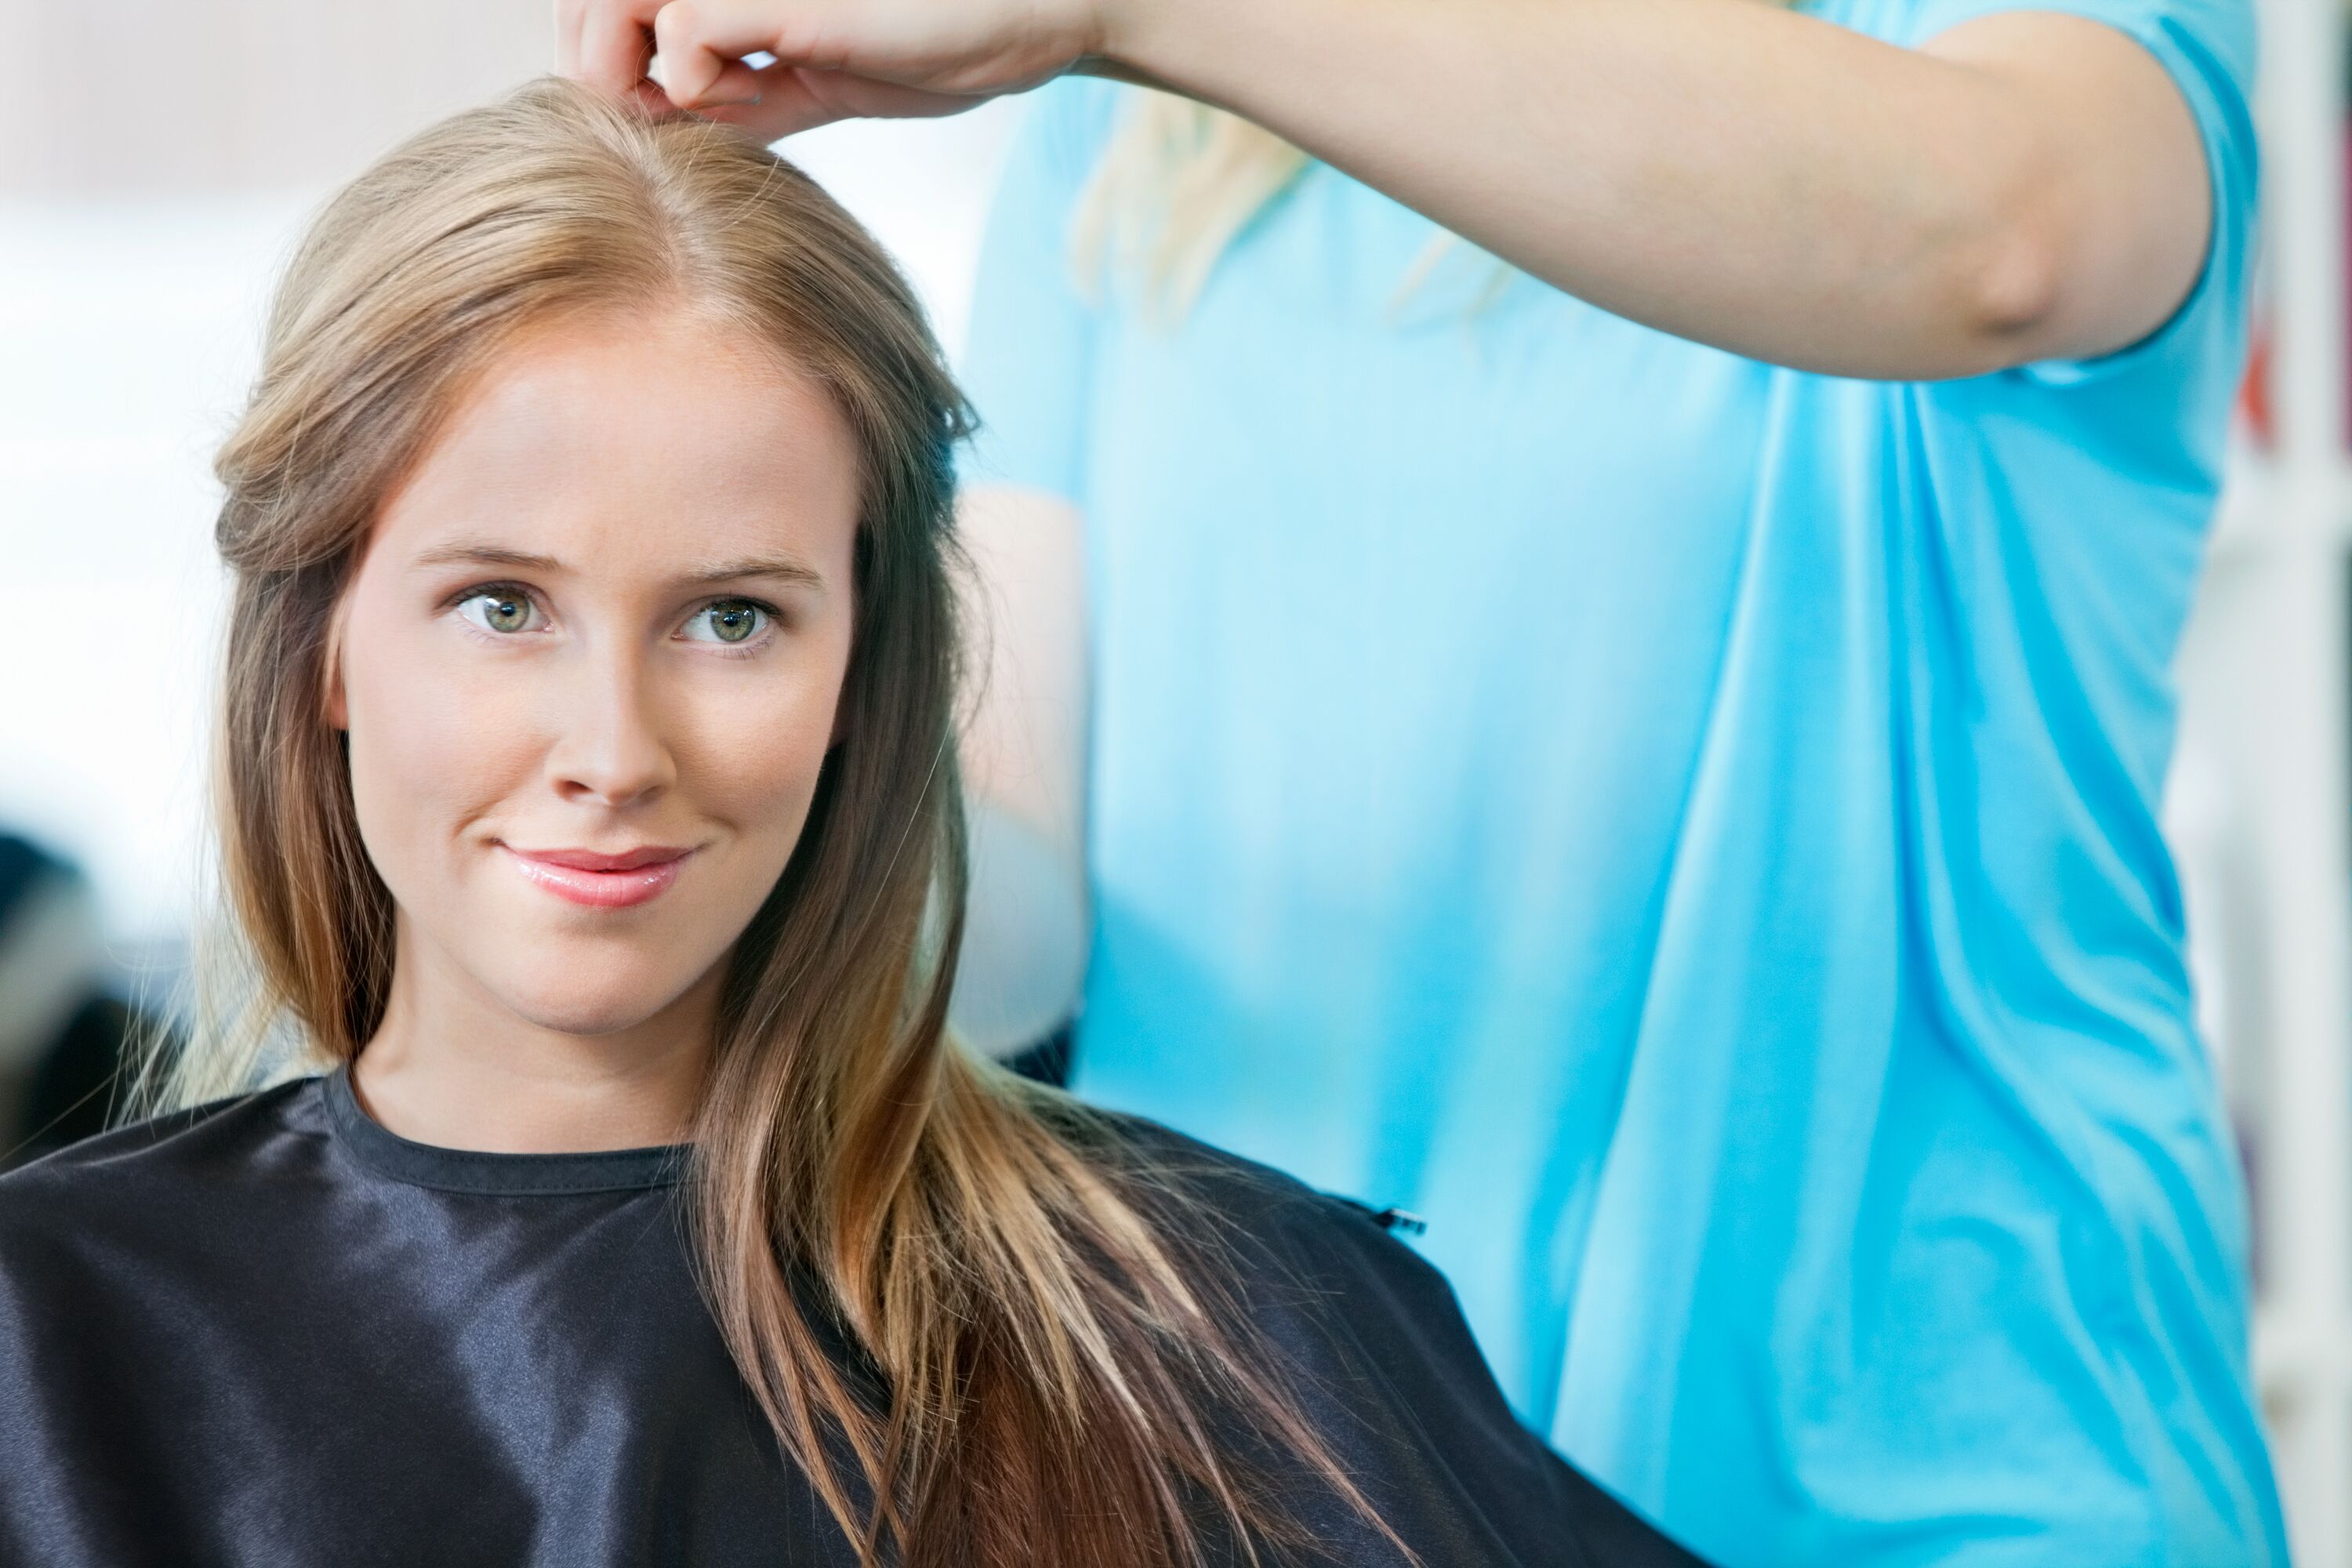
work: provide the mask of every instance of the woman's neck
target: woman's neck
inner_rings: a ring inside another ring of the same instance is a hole
[[[352,1065],[352,1084],[369,1116],[398,1136],[440,1147],[501,1152],[571,1152],[662,1145],[684,1140],[701,1093],[720,976],[717,968],[653,1017],[614,1032],[583,1037],[534,1025],[499,1004],[441,956],[402,942],[383,1023]]]

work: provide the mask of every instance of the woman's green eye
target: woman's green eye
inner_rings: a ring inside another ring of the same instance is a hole
[[[536,605],[525,594],[511,590],[489,589],[475,593],[460,605],[460,612],[469,620],[489,631],[504,635],[531,630]]]
[[[756,603],[745,600],[720,600],[713,603],[698,611],[688,626],[690,640],[709,640],[730,644],[739,644],[750,640],[764,627],[770,613]],[[696,635],[700,628],[707,628],[707,635]]]

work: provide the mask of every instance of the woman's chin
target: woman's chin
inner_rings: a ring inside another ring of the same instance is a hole
[[[667,966],[650,966],[643,973],[613,963],[608,953],[593,962],[543,974],[512,977],[507,984],[493,987],[508,1008],[526,1023],[541,1029],[583,1037],[610,1036],[643,1026],[677,1002],[697,977],[674,972]]]

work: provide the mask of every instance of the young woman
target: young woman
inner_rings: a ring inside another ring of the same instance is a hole
[[[1441,1280],[1360,1210],[1143,1124],[1108,1120],[966,1058],[941,1032],[961,921],[950,457],[966,417],[906,286],[867,236],[801,175],[736,132],[546,83],[425,132],[341,193],[291,263],[250,407],[221,454],[220,547],[235,573],[220,782],[226,879],[267,1026],[208,1034],[176,1069],[184,1098],[245,1085],[272,1038],[326,1070],[100,1137],[0,1183],[0,1561],[55,1567],[201,1563],[1121,1564],[1318,1561],[1466,1565],[1690,1561],[1524,1434],[1507,1412]]]

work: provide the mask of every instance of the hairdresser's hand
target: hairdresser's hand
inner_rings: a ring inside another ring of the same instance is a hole
[[[991,97],[1033,87],[1102,49],[1105,5],[1095,0],[557,0],[559,70],[614,93],[634,95],[655,110],[685,109],[734,124],[771,140],[843,118],[932,116],[958,112]],[[762,52],[775,62],[754,68],[743,58]],[[659,81],[646,74],[657,52]]]

